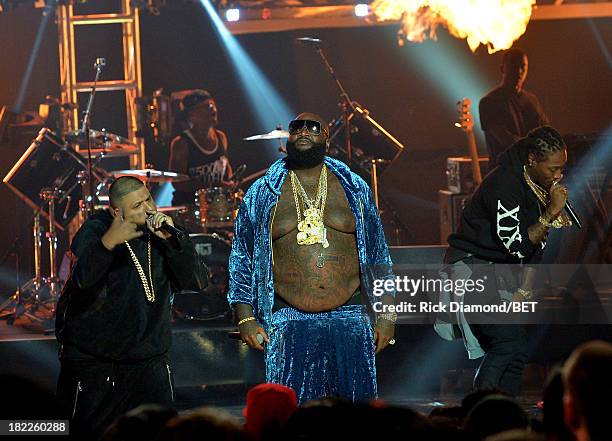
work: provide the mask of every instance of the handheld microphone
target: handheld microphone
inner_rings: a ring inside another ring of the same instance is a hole
[[[307,37],[302,37],[298,38],[295,38],[296,42],[309,45],[315,46],[319,46],[322,44],[322,40],[317,38]]]
[[[239,331],[230,331],[229,333],[228,331],[228,336],[230,339],[241,340],[241,335]],[[263,344],[264,340],[263,336],[261,334],[257,334],[256,337],[257,340],[259,344]]]
[[[183,238],[184,236],[184,232],[164,221],[157,230],[160,230],[172,235],[174,237],[179,240]],[[148,215],[150,216],[147,216],[148,220],[152,218],[152,215]]]
[[[581,229],[582,227],[581,221],[575,212],[569,200],[566,200],[565,207],[564,206],[566,213],[572,222],[577,228]]]
[[[159,228],[159,230],[161,230],[170,234],[174,237],[178,239],[182,238],[184,234],[182,231],[175,227],[171,225],[167,222],[163,222]]]
[[[574,210],[568,198],[566,196],[566,200],[565,204],[564,209],[569,218],[576,227],[580,229],[582,228],[582,225],[580,220]],[[557,180],[553,182],[553,186],[557,184],[560,180]]]

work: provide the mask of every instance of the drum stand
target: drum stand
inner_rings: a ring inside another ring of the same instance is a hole
[[[60,197],[60,193],[57,189],[43,188],[40,193],[40,197],[48,207],[48,216],[49,226],[46,235],[49,246],[49,277],[42,276],[42,247],[40,217],[42,205],[35,212],[33,226],[34,252],[34,261],[35,277],[23,285],[18,287],[15,293],[0,306],[0,312],[11,307],[12,311],[5,315],[8,324],[12,325],[19,316],[26,316],[31,320],[43,324],[53,319],[55,312],[55,306],[61,287],[61,281],[57,275],[56,262],[57,237],[55,223],[55,206]],[[47,312],[41,311],[41,307],[45,308]],[[17,271],[19,266],[17,262]]]

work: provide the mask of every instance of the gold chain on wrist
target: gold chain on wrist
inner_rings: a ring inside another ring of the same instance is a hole
[[[526,182],[539,201],[547,208],[549,205],[549,193],[532,180],[527,171],[526,167],[523,165],[523,176]],[[545,217],[541,216],[538,221],[547,227],[560,228],[573,225],[571,221],[564,213],[559,213],[552,221],[548,221]]]
[[[241,320],[238,322],[238,326],[239,326],[244,323],[250,321],[256,320],[254,316],[250,316],[250,317],[245,318]]]

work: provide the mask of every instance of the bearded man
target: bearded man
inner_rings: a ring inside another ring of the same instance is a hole
[[[373,266],[390,267],[391,262],[379,215],[370,190],[366,183],[343,163],[325,155],[329,144],[328,126],[319,115],[303,113],[290,123],[286,157],[275,162],[265,175],[250,187],[239,210],[230,258],[230,287],[228,299],[236,314],[242,341],[251,347],[265,352],[267,382],[285,385],[295,389],[299,403],[323,397],[336,395],[356,402],[377,397],[375,354],[393,342],[396,313],[380,313],[373,328],[362,299],[364,274]]]

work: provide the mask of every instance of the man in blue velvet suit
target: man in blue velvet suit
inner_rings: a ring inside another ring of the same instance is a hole
[[[275,162],[266,174],[250,187],[239,210],[230,259],[230,287],[228,299],[236,314],[242,341],[251,347],[265,352],[267,382],[283,384],[295,389],[299,403],[326,396],[339,396],[355,402],[377,397],[375,354],[393,342],[396,314],[379,314],[373,328],[360,293],[366,290],[362,275],[374,265],[390,268],[391,262],[379,215],[370,190],[366,183],[343,163],[325,155],[329,144],[329,134],[326,122],[316,114],[303,113],[290,123],[286,157]],[[368,292],[369,302],[374,300]]]

